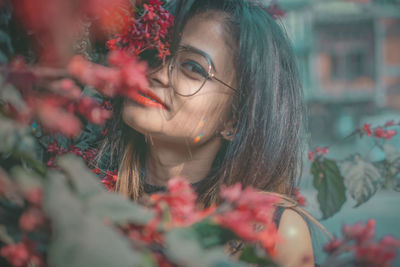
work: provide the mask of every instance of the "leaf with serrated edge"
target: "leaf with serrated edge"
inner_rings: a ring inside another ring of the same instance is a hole
[[[358,156],[355,156],[353,160],[344,161],[340,166],[341,172],[344,177],[344,183],[352,198],[357,202],[355,207],[356,207],[364,203],[368,200],[375,194],[379,187],[382,181],[382,177],[378,169],[371,163],[365,161]]]
[[[105,192],[105,188],[101,184],[99,180],[87,167],[84,163],[83,160],[75,155],[68,154],[62,156],[57,159],[57,163],[61,168],[68,176],[73,184],[76,191],[78,195],[84,199],[88,198],[96,194]]]
[[[90,266],[103,267],[113,266],[114,267],[141,266],[142,260],[141,255],[133,250],[127,240],[110,227],[103,224],[102,221],[88,213],[83,204],[81,199],[71,192],[65,176],[52,172],[49,176],[45,193],[44,210],[52,222],[53,232],[50,242],[48,252],[48,261],[50,266],[55,267],[86,267]]]
[[[203,249],[196,238],[196,235],[191,228],[177,228],[167,232],[165,241],[167,257],[179,266],[195,267],[220,266],[246,266],[244,264],[231,260],[223,250],[222,247],[215,247],[212,249]]]
[[[144,225],[150,221],[154,217],[154,213],[150,210],[133,202],[118,194],[109,192],[103,192],[105,193],[98,194],[90,198],[87,202],[87,206],[90,212],[94,215],[101,218],[107,218],[116,223],[124,223],[128,222],[133,223],[140,225]]]
[[[326,219],[332,216],[340,210],[346,199],[345,192],[345,188],[343,178],[337,165],[336,161],[324,158],[321,162],[317,160],[313,162],[311,169],[313,176],[313,185],[317,190],[317,197],[320,207],[322,214],[322,219]]]
[[[384,150],[387,162],[390,164],[390,170],[392,175],[395,176],[399,173],[400,173],[400,151],[394,146],[387,143],[383,145],[383,150]]]

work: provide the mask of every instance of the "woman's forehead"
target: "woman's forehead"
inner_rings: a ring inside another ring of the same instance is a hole
[[[209,56],[216,66],[217,71],[226,69],[226,62],[231,58],[232,52],[231,48],[226,44],[226,34],[225,27],[222,19],[215,16],[206,16],[202,14],[199,14],[190,19],[185,26],[183,31],[180,45],[192,47],[204,52]]]

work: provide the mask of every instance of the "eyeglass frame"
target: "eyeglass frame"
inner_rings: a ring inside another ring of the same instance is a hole
[[[172,69],[174,68],[173,64],[170,63],[174,60],[174,56],[171,56],[168,60],[168,76],[171,86],[176,94],[177,94],[184,97],[189,97],[194,95],[198,93],[203,87],[207,81],[208,80],[214,80],[229,88],[235,92],[237,94],[239,94],[239,91],[225,82],[215,76],[215,73],[212,73],[212,69],[215,69],[214,65],[208,54],[198,49],[191,46],[181,45],[177,50],[178,52],[181,48],[186,50],[191,51],[202,56],[206,59],[208,63],[208,67],[207,76],[204,81],[202,85],[193,93],[188,95],[182,94],[178,92],[172,83]],[[159,66],[162,66],[166,63],[164,62]],[[159,68],[156,68],[153,73],[158,69]]]

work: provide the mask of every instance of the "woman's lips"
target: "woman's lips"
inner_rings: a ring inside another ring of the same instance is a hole
[[[136,102],[144,106],[156,108],[159,108],[167,110],[168,108],[167,106],[154,92],[149,89],[145,90],[139,89],[141,90],[136,91],[135,93],[131,94],[131,98]]]

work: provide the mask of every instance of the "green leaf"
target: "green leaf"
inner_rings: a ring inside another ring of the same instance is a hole
[[[26,104],[22,97],[20,92],[11,84],[7,83],[4,77],[0,76],[0,89],[1,87],[0,93],[0,97],[1,101],[12,104],[16,109],[20,111],[26,108]]]
[[[167,233],[165,237],[166,253],[168,258],[179,266],[188,266],[193,267],[197,266],[201,267],[214,266],[247,266],[241,263],[235,262],[227,256],[222,247],[215,247],[211,249],[203,249],[199,241],[196,237],[196,233],[190,228],[175,228]]]
[[[314,161],[311,167],[311,172],[313,176],[313,185],[318,191],[317,197],[320,207],[322,214],[322,219],[326,219],[332,216],[340,210],[346,199],[345,192],[345,188],[343,178],[337,165],[336,161],[325,158],[322,161],[318,160]]]
[[[25,169],[19,166],[17,166],[12,168],[10,172],[19,186],[23,191],[28,190],[34,188],[42,188],[43,186],[43,179],[37,174],[30,170]]]
[[[90,266],[103,267],[113,266],[114,267],[141,266],[143,261],[142,255],[132,249],[129,243],[125,238],[121,236],[112,228],[104,225],[101,220],[93,216],[84,208],[83,201],[71,192],[66,177],[59,173],[52,172],[49,176],[45,193],[44,210],[52,222],[52,227],[53,231],[48,250],[48,261],[50,266],[55,267],[86,267]]]
[[[14,153],[20,155],[22,154],[31,157],[35,154],[35,142],[33,136],[29,133],[31,133],[29,128],[25,126],[21,125],[10,119],[0,114],[0,141],[0,153],[10,154]]]
[[[248,245],[250,246],[246,246],[240,256],[239,260],[249,263],[257,264],[257,266],[278,266],[277,264],[272,261],[264,251],[253,245]]]
[[[390,144],[386,143],[385,143],[383,147],[384,153],[385,151],[386,160],[390,165],[390,171],[393,177],[400,173],[400,151],[394,146]]]
[[[57,159],[57,165],[65,172],[72,183],[76,192],[82,199],[86,199],[96,194],[105,192],[105,188],[101,184],[99,180],[88,168],[84,163],[82,159],[72,154],[68,154],[62,156]]]
[[[214,223],[210,220],[205,220],[200,222],[193,225],[193,230],[195,231],[198,238],[203,248],[209,248],[225,244],[229,241],[237,238],[234,232],[217,224]]]
[[[344,177],[344,183],[352,198],[357,202],[355,207],[357,207],[364,203],[368,200],[375,194],[383,180],[381,174],[377,168],[371,163],[365,161],[357,155],[351,160],[345,161],[340,165],[341,172]]]
[[[120,224],[128,222],[134,223],[140,225],[145,225],[154,217],[154,213],[150,210],[133,202],[118,194],[109,192],[103,192],[105,193],[98,194],[90,198],[87,202],[87,206],[90,212],[94,215],[101,218],[107,217],[114,222]]]

